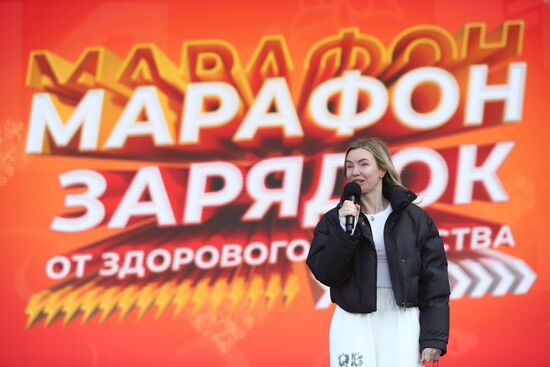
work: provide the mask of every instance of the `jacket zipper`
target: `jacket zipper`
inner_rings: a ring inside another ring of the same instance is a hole
[[[395,219],[392,219],[391,224],[390,231],[389,235],[390,234],[389,238],[390,238],[392,243],[393,249],[394,264],[395,264],[399,279],[399,283],[401,292],[402,300],[402,307],[406,307],[406,298],[404,286],[403,277],[400,268],[400,264],[398,255],[397,246],[393,237],[391,234],[395,225],[396,221]]]
[[[369,227],[370,235],[365,236],[367,239],[369,243],[369,251],[373,251],[374,252],[375,260],[374,265],[375,263],[374,278],[374,284],[376,288],[377,280],[377,255],[373,237],[372,234],[372,227],[369,222],[367,218],[361,218],[361,213],[359,217],[360,219],[367,226]],[[374,302],[375,308],[376,310],[377,300],[377,293],[375,290],[374,295]],[[360,299],[360,304],[362,303],[362,299]]]

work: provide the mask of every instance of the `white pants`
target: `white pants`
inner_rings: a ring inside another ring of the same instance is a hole
[[[330,346],[330,367],[420,367],[419,339],[420,329],[418,308],[402,308],[397,306],[391,288],[377,288],[377,311],[369,314],[357,314],[349,313],[337,306],[332,319],[329,338]]]

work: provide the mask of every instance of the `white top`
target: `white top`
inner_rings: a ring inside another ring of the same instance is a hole
[[[378,264],[377,267],[377,288],[391,288],[391,281],[385,248],[384,233],[384,226],[389,215],[393,210],[389,202],[388,205],[383,211],[373,214],[364,213],[368,220],[371,226],[373,238],[377,255]],[[345,230],[345,218],[340,218],[340,223],[343,230]],[[354,233],[357,224],[355,221],[352,233]]]
[[[383,211],[373,214],[365,214],[368,219],[371,226],[373,238],[377,255],[378,264],[377,269],[377,287],[382,288],[391,288],[391,282],[387,258],[385,249],[384,232],[384,228],[386,221],[392,210],[391,204],[389,204]]]

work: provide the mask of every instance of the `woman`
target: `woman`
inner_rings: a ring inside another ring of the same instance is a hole
[[[412,202],[418,197],[402,185],[386,146],[378,139],[362,139],[351,144],[345,155],[345,174],[347,181],[358,183],[361,189],[358,203],[343,199],[339,205],[325,214],[316,227],[307,260],[307,264],[316,278],[330,288],[331,299],[336,305],[330,328],[330,366],[415,367],[426,361],[436,361],[446,352],[449,330],[449,286],[446,255],[438,231],[429,215]],[[345,232],[345,216],[355,217],[355,226],[350,235]]]

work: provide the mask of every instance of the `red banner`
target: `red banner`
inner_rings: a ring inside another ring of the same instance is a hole
[[[119,365],[328,366],[328,331],[333,309],[327,289],[312,277],[305,264],[313,229],[322,214],[336,205],[343,187],[343,153],[350,142],[360,137],[378,136],[387,143],[404,184],[422,196],[421,204],[435,220],[448,253],[451,288],[451,331],[448,352],[441,365],[547,366],[550,360],[546,345],[550,328],[545,302],[550,301],[549,254],[543,236],[548,145],[545,141],[550,53],[550,9],[547,1],[432,2],[282,1],[262,3],[204,1],[196,4],[173,1],[123,3],[99,1],[81,3],[13,1],[0,4],[3,49],[0,130],[1,260],[2,321],[1,365]]]

